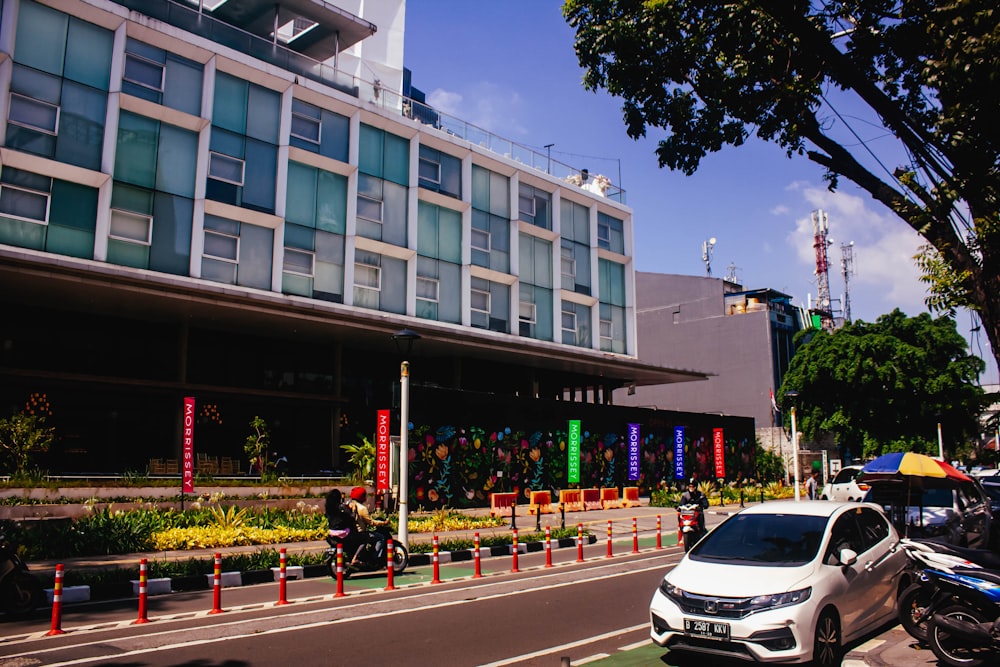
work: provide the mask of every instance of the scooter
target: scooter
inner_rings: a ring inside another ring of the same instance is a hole
[[[934,613],[953,602],[952,591],[938,586],[938,579],[932,572],[947,573],[965,572],[986,569],[1000,570],[1000,557],[989,550],[965,548],[937,541],[903,538],[899,545],[911,562],[911,569],[916,573],[916,580],[902,591],[898,599],[898,613],[901,625],[912,636],[922,642],[928,642],[928,622]]]
[[[368,533],[366,545],[362,548],[357,565],[349,565],[349,561],[354,555],[344,554],[343,578],[347,579],[353,574],[359,572],[373,572],[385,569],[387,565],[387,556],[386,549],[388,541],[392,536],[387,527],[379,526]],[[399,541],[394,539],[392,559],[394,574],[401,574],[408,565],[408,551]],[[330,570],[331,576],[337,578],[336,566],[337,547],[330,537],[326,539],[331,546],[327,553],[325,561]]]
[[[685,553],[689,551],[704,535],[707,532],[701,528],[701,518],[703,509],[700,505],[693,503],[680,505],[678,508],[678,528],[679,534],[683,541]]]
[[[0,607],[10,617],[22,617],[29,614],[42,604],[45,599],[44,591],[40,581],[30,573],[26,564],[17,553],[17,546],[3,534],[0,534]]]
[[[962,571],[953,573],[931,572],[938,586],[952,596],[952,603],[935,612],[928,623],[928,642],[933,652],[940,662],[955,667],[976,667],[987,664],[996,664],[1000,656],[1000,571],[980,569]]]

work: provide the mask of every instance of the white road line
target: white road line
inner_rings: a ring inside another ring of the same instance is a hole
[[[664,566],[660,563],[646,567],[565,582],[535,586],[514,591],[506,591],[489,595],[431,604],[388,612],[378,612],[335,619],[324,619],[304,624],[271,629],[245,632],[229,636],[187,641],[128,651],[115,652],[115,659],[160,651],[197,646],[222,641],[236,640],[324,627],[364,620],[383,619],[388,615],[397,615],[419,612],[545,590],[598,581],[645,572],[662,570]],[[368,603],[360,602],[356,605],[347,605],[334,609],[306,610],[290,614],[281,614],[282,619],[299,616],[313,616],[338,612]],[[52,663],[50,667],[88,664],[105,660],[107,654],[77,659],[59,663]],[[128,638],[104,639],[92,642],[75,644],[74,648],[89,646],[115,647],[120,641],[131,641]],[[41,654],[65,650],[66,647],[53,647],[25,653],[3,656],[4,660],[25,657],[37,657]],[[647,622],[643,624],[609,633],[609,637],[647,627]],[[243,626],[247,620],[242,620],[210,626],[214,628]],[[429,592],[426,597],[458,593],[461,589]],[[159,633],[143,634],[145,638],[161,635],[177,634],[178,630],[167,630]],[[537,581],[558,575],[559,573],[534,577],[531,581]],[[616,563],[610,563],[592,569],[596,571],[613,567]],[[587,639],[576,644],[583,645],[605,636]],[[539,653],[543,655],[559,650],[558,647]],[[481,586],[471,586],[466,590],[474,590]],[[511,659],[516,662],[527,658]],[[506,661],[494,664],[511,664]]]
[[[619,648],[618,650],[624,652],[639,649],[652,644],[652,640],[649,638],[644,639],[644,640],[625,646]]]
[[[623,634],[647,628],[649,623],[645,623],[615,630],[604,634],[550,648],[545,649],[531,653],[513,657],[503,660],[485,664],[479,667],[501,667],[517,663],[585,645],[598,641],[611,638]]]
[[[582,665],[588,664],[594,662],[610,657],[610,654],[604,653],[600,653],[573,661],[573,665],[577,666]]]

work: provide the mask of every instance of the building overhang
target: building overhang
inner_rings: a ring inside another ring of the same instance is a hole
[[[350,349],[380,355],[394,353],[392,334],[405,327],[420,333],[420,357],[440,359],[461,357],[518,366],[580,378],[579,386],[604,386],[610,388],[668,384],[708,379],[709,374],[692,370],[667,368],[646,363],[632,357],[567,346],[484,330],[287,295],[28,250],[0,247],[0,286],[6,301],[83,312],[227,331],[249,331],[257,335],[312,342],[339,342]]]

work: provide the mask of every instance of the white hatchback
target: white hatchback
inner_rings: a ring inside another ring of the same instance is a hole
[[[896,602],[908,557],[897,546],[900,538],[878,506],[870,504],[792,500],[761,503],[735,514],[705,536],[662,581],[650,603],[651,639],[668,649],[767,662],[810,662],[824,666],[841,665],[842,646],[896,618]]]
[[[862,470],[862,466],[850,465],[841,469],[823,489],[820,495],[820,499],[839,501],[861,501],[871,486],[866,483],[860,484],[856,481]]]

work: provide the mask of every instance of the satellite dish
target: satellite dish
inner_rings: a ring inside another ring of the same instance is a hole
[[[715,245],[717,241],[718,240],[714,237],[713,237],[709,239],[709,244],[711,245]]]

